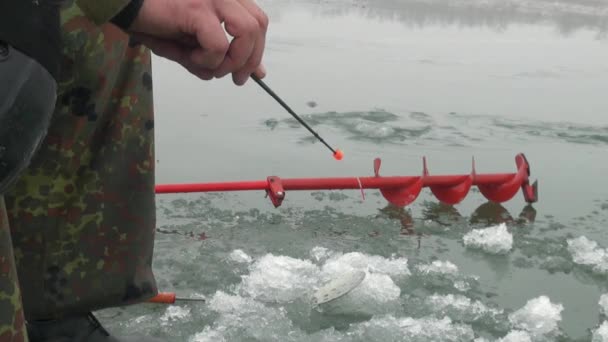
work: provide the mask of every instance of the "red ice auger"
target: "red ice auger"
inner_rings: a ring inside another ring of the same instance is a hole
[[[476,186],[485,198],[493,202],[500,203],[505,202],[513,198],[520,188],[527,203],[535,203],[538,198],[538,182],[529,185],[530,167],[526,157],[520,153],[515,158],[517,169],[516,173],[478,174],[475,169],[474,159],[471,174],[453,175],[431,175],[427,167],[426,158],[423,158],[423,171],[421,176],[380,176],[381,160],[377,157],[374,161],[374,176],[369,177],[317,178],[290,178],[282,179],[277,176],[270,176],[265,180],[210,183],[180,184],[165,184],[156,186],[156,194],[171,193],[214,192],[265,190],[274,206],[279,207],[284,199],[287,191],[298,190],[332,190],[355,189],[378,189],[387,201],[398,207],[404,207],[414,202],[421,192],[422,188],[428,187],[436,198],[443,203],[452,205],[460,203],[468,194],[472,186]]]

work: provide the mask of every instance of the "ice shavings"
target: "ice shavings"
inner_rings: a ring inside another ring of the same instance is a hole
[[[381,274],[369,273],[360,285],[350,292],[348,296],[343,297],[328,305],[328,307],[323,309],[326,313],[338,314],[342,313],[346,314],[373,315],[383,314],[393,312],[399,308],[399,298],[401,294],[401,290],[388,275]]]
[[[357,252],[342,254],[338,253],[331,256],[321,267],[320,279],[324,282],[339,276],[346,271],[358,270],[366,272],[366,276],[362,283],[343,299],[333,305],[331,312],[347,312],[371,315],[385,313],[393,309],[397,305],[401,292],[395,281],[411,274],[408,265],[408,260],[404,258],[387,258],[369,255]]]
[[[357,252],[342,254],[336,254],[328,259],[321,269],[320,277],[323,282],[338,276],[345,271],[360,270],[367,273],[366,279],[346,297],[333,305],[330,311],[336,313],[347,312],[371,315],[385,313],[394,309],[398,302],[401,292],[394,279],[398,279],[410,275],[410,271],[408,267],[408,260],[404,258],[386,258],[379,256],[372,256]]]
[[[477,338],[472,342],[532,342],[532,339],[529,333],[519,330],[511,330],[508,334],[501,338],[495,340],[491,340],[484,337]]]
[[[561,321],[561,314],[564,305],[552,303],[547,296],[542,295],[536,298],[529,300],[523,307],[509,315],[509,321],[513,328],[525,331],[529,333],[533,340],[543,337],[550,337],[556,335],[559,331],[558,323]]]
[[[469,325],[454,323],[450,318],[446,317],[439,319],[431,317],[415,318],[408,317],[404,318],[396,318],[392,316],[376,316],[369,321],[357,325],[353,330],[354,334],[358,337],[356,341],[409,341],[413,342],[430,341],[443,341],[448,342],[455,341],[472,341],[474,338],[474,333],[472,329]]]
[[[231,289],[231,293],[219,291],[209,298],[207,307],[215,314],[211,324],[200,328],[199,333],[190,337],[190,342],[248,340],[297,342],[412,341],[542,342],[555,340],[561,332],[558,326],[563,308],[560,303],[552,303],[546,295],[530,299],[524,306],[508,315],[504,310],[482,300],[477,293],[444,293],[455,286],[436,281],[440,279],[452,282],[461,281],[468,286],[456,265],[446,260],[437,260],[426,263],[411,265],[412,274],[406,258],[393,256],[387,257],[356,252],[346,253],[335,252],[321,247],[314,247],[302,259],[280,255],[267,254],[247,265],[249,273],[242,276],[242,282]],[[348,294],[328,303],[320,310],[302,307],[301,299],[305,301],[325,282],[342,277],[349,271],[365,271],[366,278]],[[404,312],[400,285],[436,290],[420,297],[413,295],[409,301],[420,308]],[[344,316],[366,318],[351,323],[342,329],[338,329],[331,324],[319,330],[314,328],[318,319],[329,323]],[[472,328],[485,327],[479,332],[503,333],[493,338],[477,337]],[[597,338],[593,341],[602,341],[608,327],[603,325],[592,332]],[[161,320],[179,319],[180,311],[167,311]],[[601,311],[608,296],[604,294],[599,301]],[[403,283],[399,278],[407,278]]]
[[[577,238],[567,240],[568,250],[572,257],[573,261],[577,264],[586,266],[591,268],[594,272],[602,274],[608,274],[608,250],[604,248],[599,247],[597,242],[590,240],[584,236],[581,236]]]
[[[333,328],[328,328],[312,333],[307,333],[293,325],[283,308],[278,308],[266,306],[250,298],[244,298],[237,295],[233,296],[219,291],[210,300],[209,307],[219,315],[212,325],[204,327],[202,331],[191,336],[188,342],[258,341],[279,342],[311,342],[315,341],[334,342],[347,342],[362,341],[371,342],[404,341],[422,342],[439,341],[451,342],[464,341],[472,341],[475,335],[471,326],[453,321],[448,317],[437,318],[429,316],[418,318],[408,317],[398,318],[389,314],[377,315],[366,321],[352,324],[347,330],[337,330]]]
[[[245,340],[272,341],[283,341],[285,336],[289,336],[294,329],[283,308],[277,308],[267,307],[261,303],[250,298],[246,298],[236,295],[230,295],[218,290],[209,303],[209,308],[220,315],[214,322],[212,326],[205,327],[204,330],[194,335],[190,340],[192,342],[207,342]]]
[[[244,291],[252,297],[261,301],[280,302],[288,302],[307,294],[311,294],[317,284],[318,274],[318,267],[308,260],[302,260],[285,256],[276,256],[271,254],[266,254],[250,266],[250,274],[243,276],[242,287]]]
[[[378,314],[387,312],[392,304],[398,303],[401,292],[395,281],[410,274],[406,258],[386,258],[379,256],[373,256],[356,252],[344,254],[338,253],[330,253],[326,250],[314,247],[311,251],[311,258],[320,257],[316,260],[325,260],[323,264],[318,265],[309,260],[267,254],[249,265],[249,275],[243,275],[241,284],[237,287],[240,294],[263,302],[286,303],[298,300],[309,301],[316,290],[328,282],[343,277],[347,272],[358,271],[364,271],[366,275],[365,279],[350,293],[346,295],[344,300],[339,299],[346,309],[369,314]]]
[[[460,292],[466,292],[477,286],[478,281],[478,277],[473,275],[460,275],[458,266],[447,260],[436,260],[430,263],[417,264],[413,268],[413,278],[415,283],[420,283],[420,285],[428,289],[432,289],[436,291],[441,290],[454,289]]]
[[[476,249],[480,249],[488,253],[495,254],[506,254],[511,250],[513,242],[513,237],[508,231],[505,223],[500,223],[502,224],[483,229],[475,229],[465,235],[463,239],[465,246]]]
[[[231,252],[230,257],[231,260],[238,263],[250,263],[252,262],[252,258],[243,251],[240,249],[236,249]]]
[[[202,331],[196,334],[189,339],[189,342],[227,342],[226,337],[225,339],[221,331],[213,330],[211,328],[207,327]]]
[[[453,282],[453,284],[454,288],[458,290],[458,291],[465,292],[471,289],[471,287],[467,282],[460,280]]]
[[[502,338],[499,339],[495,342],[532,342],[532,340],[530,336],[527,332],[518,330],[514,330],[510,332],[507,335]]]
[[[424,274],[438,273],[439,274],[450,274],[454,275],[458,273],[458,267],[449,261],[444,261],[436,260],[429,264],[422,264],[417,266],[418,271]]]
[[[310,251],[310,254],[312,258],[315,262],[323,262],[328,258],[330,257],[331,253],[328,249],[324,247],[316,246]]]
[[[175,321],[178,321],[184,319],[190,315],[190,310],[188,307],[174,306],[172,305],[167,308],[165,312],[160,318],[161,324],[166,325],[170,324]]]
[[[598,303],[600,307],[600,313],[604,314],[603,315],[608,317],[608,293],[601,295],[600,299]]]
[[[359,287],[353,290],[353,295],[361,300],[369,296],[370,302],[366,303],[367,305],[371,305],[374,303],[383,303],[398,299],[401,293],[400,289],[392,280],[388,275],[380,274],[369,274],[364,280]],[[368,295],[373,294],[372,297]]]
[[[592,338],[592,342],[608,342],[608,321],[604,321],[593,333]]]
[[[472,300],[469,298],[462,295],[455,295],[451,294],[445,295],[434,294],[425,299],[426,305],[433,310],[433,312],[443,315],[448,315],[451,317],[456,317],[460,320],[467,322],[471,322],[486,318],[492,319],[503,313],[503,310],[488,307],[481,302]]]
[[[373,255],[368,255],[357,252],[353,252],[345,254],[337,254],[328,259],[322,268],[323,276],[335,274],[343,270],[360,270],[372,273],[378,273],[398,277],[402,277],[410,275],[411,273],[408,267],[408,258],[394,258],[388,259],[381,256]]]

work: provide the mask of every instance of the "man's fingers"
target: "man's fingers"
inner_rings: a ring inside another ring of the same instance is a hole
[[[266,77],[266,70],[263,64],[260,64],[256,70],[252,73],[260,79],[264,79],[262,78]]]
[[[232,73],[242,68],[250,57],[255,47],[255,41],[247,37],[247,38],[240,37],[233,39],[231,46],[224,61],[217,69],[215,73],[216,77],[220,78],[229,73]]]
[[[222,53],[218,51],[215,51],[204,48],[197,48],[192,50],[190,54],[189,59],[192,63],[200,67],[209,69],[214,70],[218,68],[226,58],[226,52]]]
[[[256,35],[260,28],[257,20],[247,7],[235,0],[223,0],[216,2],[216,8],[219,19],[223,22],[227,33],[234,37],[248,36],[252,37]]]
[[[222,77],[229,73],[232,73],[244,67],[251,57],[254,52],[260,36],[263,35],[259,23],[249,10],[238,2],[233,0],[225,0],[218,4],[217,8],[220,19],[224,20],[226,31],[234,38],[231,43],[224,62],[217,68],[216,77]]]
[[[267,15],[251,0],[238,0],[241,5],[247,9],[257,21],[260,31],[257,35],[256,44],[253,52],[248,60],[242,68],[236,71],[233,75],[233,82],[238,85],[242,85],[246,82],[252,72],[253,73],[261,64],[265,47],[266,35],[269,21]]]
[[[194,21],[192,25],[192,34],[195,35],[200,46],[199,48],[193,50],[190,56],[190,61],[199,67],[210,69],[216,69],[225,60],[230,44],[222,27],[218,17],[209,15],[203,16],[196,16],[200,19]]]
[[[199,68],[192,66],[186,67],[186,69],[192,74],[203,80],[209,81],[210,80],[214,78],[214,75],[212,71],[207,69]]]
[[[158,55],[180,63],[192,73],[202,79],[219,78],[232,73],[234,82],[239,85],[244,84],[252,73],[265,75],[260,69],[264,50],[268,20],[266,14],[256,5],[254,0],[171,0],[171,6],[162,6],[157,2],[150,0],[142,9],[143,17],[137,23],[135,32],[148,33],[143,35],[134,34],[140,41]]]
[[[258,25],[262,30],[264,35],[266,34],[269,23],[269,19],[265,12],[252,0],[236,0],[244,7],[245,7],[258,23]]]
[[[206,81],[213,79],[213,70],[208,69],[201,67],[198,66],[188,60],[186,62],[181,65],[189,72],[199,78],[203,80],[208,80]]]
[[[241,85],[245,84],[249,77],[258,67],[261,64],[262,56],[264,49],[265,40],[263,36],[257,40],[257,41],[253,52],[249,59],[244,66],[233,73],[233,82],[237,85]]]

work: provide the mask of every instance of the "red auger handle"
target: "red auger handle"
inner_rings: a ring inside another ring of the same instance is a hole
[[[169,304],[174,304],[176,299],[176,294],[171,292],[159,292],[158,295],[148,300],[148,302],[154,303]]]

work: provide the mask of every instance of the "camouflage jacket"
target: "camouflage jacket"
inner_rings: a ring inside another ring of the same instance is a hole
[[[151,267],[155,227],[154,171],[154,131],[150,50],[135,44],[130,44],[129,37],[117,27],[107,22],[127,4],[128,0],[76,0],[65,5],[61,13],[63,48],[58,98],[50,129],[41,148],[13,188],[0,199],[0,341],[27,341],[23,320],[47,319],[109,307],[141,302],[155,295],[157,290]]]
[[[129,2],[129,0],[106,0],[102,1],[96,0],[76,0],[76,4],[86,17],[90,21],[97,25],[101,25],[106,23],[123,9]]]

